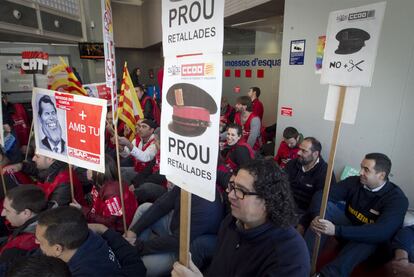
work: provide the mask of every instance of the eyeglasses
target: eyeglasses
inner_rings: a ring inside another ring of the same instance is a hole
[[[234,191],[234,196],[238,199],[242,200],[245,198],[246,194],[247,196],[252,195],[259,195],[258,193],[254,192],[245,191],[241,189],[236,187],[234,181],[230,181],[226,190],[227,193],[229,193],[232,191]]]

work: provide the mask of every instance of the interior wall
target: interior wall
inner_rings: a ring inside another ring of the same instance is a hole
[[[141,48],[143,44],[143,31],[142,33],[143,25],[142,10],[141,6],[112,3],[113,16],[114,34],[114,39],[116,47],[137,48]]]
[[[414,22],[412,15],[414,8],[414,0],[404,0],[394,1],[388,0],[379,45],[372,85],[370,88],[362,88],[360,97],[357,117],[354,125],[343,124],[340,135],[335,162],[335,171],[338,176],[346,164],[358,169],[360,163],[366,153],[373,152],[381,152],[387,154],[393,162],[392,175],[391,180],[400,185],[410,199],[414,199],[414,172],[412,168],[412,155],[414,147],[414,124],[412,124],[414,98],[413,94],[414,88],[414,38],[412,29]],[[279,116],[277,128],[277,146],[281,139],[281,134],[286,126],[295,126],[306,136],[314,136],[321,141],[324,149],[322,153],[325,159],[328,155],[334,123],[323,119],[327,94],[328,86],[320,84],[320,75],[315,74],[316,47],[318,37],[326,33],[328,17],[330,11],[360,6],[366,4],[378,2],[377,0],[351,0],[347,1],[339,0],[286,0],[285,5],[282,59],[279,93],[279,114],[281,106],[288,106],[293,108],[293,117]],[[289,65],[290,40],[306,39],[306,47],[304,65]]]
[[[224,62],[223,69],[225,73],[227,69],[230,75],[227,78],[224,72],[223,75],[223,86],[222,95],[226,97],[230,104],[234,106],[238,97],[246,95],[250,87],[256,86],[261,89],[260,99],[264,106],[264,111],[263,124],[266,126],[276,123],[276,118],[275,107],[277,107],[280,69],[280,56],[275,54],[269,55],[260,54],[262,55],[228,55],[224,56]],[[263,78],[258,77],[258,70],[263,70]],[[246,71],[251,71],[251,77],[246,77]],[[236,77],[236,70],[240,70],[240,77]],[[237,86],[241,90],[238,92],[234,92]]]
[[[142,6],[142,28],[141,28],[143,36],[143,42],[142,47],[147,47],[161,42],[162,40],[161,12],[161,0],[151,0],[149,1],[145,1]]]
[[[117,48],[115,54],[117,69],[118,86],[120,86],[120,82],[122,78],[122,72],[125,60],[128,62],[128,68],[130,73],[132,73],[133,69],[137,67],[141,68],[141,79],[144,84],[149,85],[153,85],[157,84],[156,80],[157,74],[157,70],[163,66],[163,59],[162,54],[158,51],[148,51],[133,49],[127,49]],[[154,73],[154,79],[149,79],[148,69],[153,69]]]

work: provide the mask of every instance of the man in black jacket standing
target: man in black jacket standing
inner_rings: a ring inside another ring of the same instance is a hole
[[[408,200],[401,189],[396,185],[389,181],[388,176],[391,169],[391,161],[386,155],[379,153],[372,153],[366,155],[361,164],[360,176],[352,176],[340,182],[331,189],[326,215],[326,219],[321,219],[316,215],[305,235],[309,250],[312,256],[315,235],[326,235],[321,237],[321,250],[327,236],[334,236],[346,242],[339,254],[332,262],[323,267],[319,276],[349,276],[353,268],[370,256],[380,244],[389,241],[402,224],[408,205]],[[314,216],[319,213],[320,199],[321,193],[313,198],[309,212]],[[345,211],[340,210],[332,201],[346,201]]]

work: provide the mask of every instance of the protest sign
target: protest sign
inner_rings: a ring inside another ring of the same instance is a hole
[[[34,130],[35,134],[36,152],[42,155],[50,157],[67,163],[101,172],[105,171],[104,162],[105,151],[104,142],[104,138],[106,111],[106,102],[105,100],[37,88],[34,88],[32,99]]]
[[[322,84],[331,84],[343,86],[363,86],[368,87],[371,85],[382,22],[384,17],[386,2],[382,2],[374,4],[348,9],[330,12],[326,38],[326,44],[323,61],[321,81]]]

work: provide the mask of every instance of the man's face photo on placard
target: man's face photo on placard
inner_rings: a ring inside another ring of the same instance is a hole
[[[54,103],[51,98],[47,95],[43,95],[39,100],[38,105],[38,110],[39,120],[41,124],[41,130],[45,136],[41,142],[45,148],[55,152],[60,153],[64,152],[65,148],[64,142],[62,138],[62,129],[60,123],[58,119],[57,111]]]

